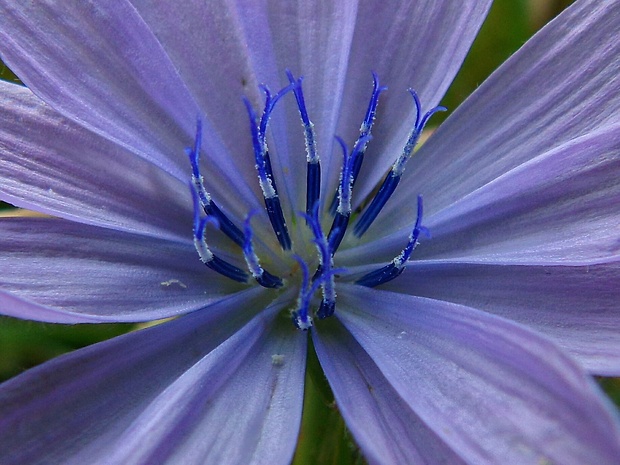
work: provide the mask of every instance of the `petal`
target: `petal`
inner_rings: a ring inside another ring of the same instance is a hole
[[[384,289],[462,304],[517,321],[531,327],[553,339],[557,345],[568,351],[583,366],[592,373],[608,376],[620,376],[620,312],[618,306],[620,299],[620,262],[597,265],[579,266],[527,266],[415,261],[409,265],[399,278],[385,285]]]
[[[20,77],[26,85],[61,114],[83,126],[135,152],[184,182],[189,179],[189,164],[183,149],[193,143],[196,129],[196,118],[205,116],[155,35],[129,2],[122,0],[112,6],[93,1],[54,2],[50,4],[27,5],[9,0],[3,0],[0,4],[3,26],[0,32],[0,53],[3,59]],[[212,189],[216,190],[234,186],[238,197],[256,205],[258,189],[250,190],[247,180],[253,170],[253,165],[244,164],[237,166],[209,120],[205,119],[205,152],[211,155],[210,174],[215,172]]]
[[[420,193],[424,195],[426,211],[429,217],[513,169],[540,155],[551,152],[587,134],[619,122],[620,108],[620,81],[616,78],[620,70],[620,63],[617,59],[620,47],[617,37],[620,32],[620,3],[587,1],[577,2],[544,28],[491,76],[448,120],[418,152],[383,216],[387,221],[396,220],[394,229],[413,216],[415,207],[410,200]],[[403,215],[405,211],[412,212],[411,216]]]
[[[3,414],[0,420],[0,450],[10,451],[10,455],[3,454],[6,464],[41,463],[51,462],[67,464],[104,463],[132,438],[126,435],[158,400],[171,395],[171,388],[181,385],[212,397],[231,375],[235,379],[246,363],[252,364],[251,350],[261,347],[252,341],[265,340],[275,307],[258,316],[246,325],[250,318],[266,303],[254,289],[212,306],[206,311],[196,312],[173,321],[97,344],[60,357],[27,372],[1,385],[0,390],[0,403]],[[293,364],[281,366],[282,370],[270,369],[270,358],[267,372],[273,379],[282,381],[282,388],[293,386],[298,389],[290,398],[296,401],[303,391]],[[211,364],[213,377],[208,383],[194,384],[191,375]],[[277,412],[287,397],[279,388],[274,395],[272,404]],[[295,415],[290,421],[281,416],[281,423],[295,434]],[[257,392],[270,395],[272,386],[255,386]],[[300,346],[296,345],[290,358],[299,354]],[[291,347],[289,340],[282,343],[283,349]],[[241,405],[251,403],[243,399],[237,399]],[[292,449],[293,445],[281,445],[281,449]],[[175,399],[168,397],[173,404],[165,407],[170,408],[175,405]],[[164,442],[159,445],[164,448],[173,444]],[[192,419],[191,413],[184,411],[188,420]],[[182,441],[177,435],[175,445]]]
[[[375,2],[209,2],[188,1],[182,5],[154,4],[141,0],[133,0],[133,4],[154,32],[202,108],[216,116],[210,118],[224,142],[239,141],[238,130],[247,126],[247,118],[239,100],[239,95],[249,95],[257,106],[263,99],[257,92],[257,84],[265,83],[274,88],[286,82],[283,71],[287,68],[304,77],[304,91],[309,113],[317,132],[317,144],[326,172],[331,163],[333,138],[336,133],[355,138],[370,95],[372,70],[377,70],[396,91],[388,96],[388,108],[395,106],[394,117],[398,122],[400,145],[410,123],[400,123],[412,110],[411,101],[404,102],[399,92],[414,84],[429,105],[438,102],[456,73],[484,18],[490,2],[465,2],[460,9],[447,8],[443,2],[405,2],[397,7],[381,5]],[[277,181],[282,180],[293,209],[303,209],[303,190],[298,188],[305,183],[305,151],[296,108],[289,98],[285,112],[276,111],[271,124],[273,139],[270,149]],[[342,159],[337,151],[332,164],[329,189],[334,187]],[[248,153],[247,139],[234,153]],[[396,125],[386,121],[384,128],[391,131]],[[392,163],[392,151],[388,154],[383,163]],[[178,34],[178,24],[184,24],[184,34]],[[383,52],[391,49],[389,56]]]
[[[5,218],[0,223],[3,253],[0,262],[3,271],[0,277],[0,305],[2,314],[23,318],[62,323],[117,321],[143,321],[169,317],[198,310],[244,287],[208,269],[200,262],[191,243],[176,243],[88,226],[57,219],[41,218]]]
[[[305,75],[304,89],[309,112],[317,128],[318,143],[323,155],[329,157],[326,148],[331,145],[344,80],[346,65],[356,17],[357,2],[293,2],[223,1],[213,2],[189,1],[179,5],[162,2],[158,4],[142,0],[132,0],[133,4],[155,33],[186,83],[213,123],[224,142],[233,145],[230,150],[234,157],[243,160],[251,150],[247,115],[240,98],[246,94],[257,107],[262,107],[264,98],[258,88],[261,83],[269,85],[273,91],[288,83],[284,72],[288,67],[297,75]],[[281,196],[287,198],[291,213],[304,208],[301,185],[305,183],[305,149],[297,109],[290,95],[284,105],[288,111],[276,110],[271,121],[270,156]],[[181,23],[184,33],[179,34]]]
[[[466,461],[473,463],[512,463],[615,464],[620,453],[620,433],[617,416],[591,379],[553,344],[524,327],[481,311],[459,305],[352,286],[341,286],[338,317],[376,364],[392,386],[427,426]]]
[[[270,330],[274,323],[272,318],[252,322],[196,364],[158,396],[123,433],[110,459],[112,463],[135,464],[161,462],[191,464],[215,463],[222,464],[288,464],[292,459],[301,420],[305,366],[306,335],[291,328],[290,322],[282,319]]]
[[[419,257],[458,259],[462,257],[470,257],[477,261],[498,261],[502,262],[584,264],[601,262],[620,256],[620,213],[617,206],[620,202],[620,123],[581,137],[531,160],[499,177],[430,218],[425,224],[432,232],[432,239],[417,251]]]
[[[338,408],[362,450],[366,459],[372,464],[437,463],[461,464],[465,463],[430,429],[424,423],[398,394],[385,378],[372,360],[349,333],[333,318],[317,326],[312,334],[315,348],[323,369],[330,383]]]
[[[0,81],[0,107],[2,107],[0,131],[0,198],[15,205],[91,224],[164,238],[189,238],[192,218],[191,201],[187,184],[178,181],[160,169],[119,146],[65,119],[36,97],[26,88]]]
[[[355,201],[360,203],[374,188],[402,150],[413,125],[414,104],[406,89],[413,88],[419,95],[425,112],[438,104],[457,73],[479,30],[491,5],[491,0],[468,0],[459,2],[457,9],[450,1],[411,1],[403,0],[398,2],[360,2],[354,38],[351,50],[342,109],[337,134],[344,137],[350,144],[354,143],[371,94],[371,71],[377,72],[381,83],[390,88],[381,95],[377,119],[373,131],[373,139],[369,145],[365,164],[356,186]],[[330,173],[332,182],[336,183],[340,168],[340,157],[336,156]]]
[[[620,124],[614,124],[567,142],[516,167],[423,221],[424,226],[430,230],[431,238],[423,238],[415,253],[416,258],[449,260],[454,261],[529,264],[594,264],[616,259],[620,256],[620,242],[618,238],[620,218],[617,206],[620,202]],[[386,259],[389,248],[402,247],[411,227],[394,234],[376,244],[370,243],[366,246],[347,252],[361,254],[371,259],[382,256]]]

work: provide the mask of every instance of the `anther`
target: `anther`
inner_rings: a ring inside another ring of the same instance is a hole
[[[247,284],[249,276],[246,272],[222,259],[218,257],[210,250],[205,239],[205,232],[206,226],[209,222],[219,228],[219,220],[209,216],[200,218],[199,197],[192,185],[191,191],[194,202],[194,245],[202,262],[211,269],[235,281]]]
[[[415,224],[406,246],[399,255],[394,258],[391,263],[380,268],[365,275],[356,281],[356,284],[368,287],[375,287],[390,281],[396,278],[403,272],[410,257],[413,251],[417,245],[420,233],[426,230],[421,224],[423,215],[423,207],[422,196],[418,196],[417,205],[417,216]]]
[[[296,308],[291,313],[292,320],[295,326],[299,329],[305,331],[312,327],[313,320],[309,312],[310,302],[315,292],[318,288],[320,281],[316,281],[310,284],[309,277],[309,271],[307,265],[301,257],[295,254],[293,257],[299,264],[302,271],[302,283],[297,301]]]
[[[243,234],[239,228],[226,216],[214,202],[204,186],[204,179],[201,174],[199,166],[202,138],[202,122],[199,118],[197,122],[195,142],[193,148],[186,148],[185,151],[189,158],[192,170],[192,180],[193,188],[198,196],[199,202],[205,214],[217,220],[222,231],[239,246],[243,246],[244,240]]]
[[[355,225],[354,230],[354,234],[359,238],[365,233],[389,199],[395,190],[403,174],[406,162],[409,160],[424,128],[431,116],[437,112],[447,110],[442,106],[438,106],[430,110],[421,118],[421,106],[419,98],[413,89],[408,89],[414,100],[416,111],[416,117],[414,127],[401,154],[394,163],[376,195],[369,206]]]
[[[359,145],[360,140],[369,136],[375,120],[380,93],[388,89],[384,86],[379,86],[379,79],[377,74],[373,71],[373,90],[363,123],[360,127],[360,134],[355,145],[360,147],[359,154],[356,155],[352,170],[351,182],[351,186],[354,186],[360,172],[367,144]],[[330,207],[330,214],[335,215],[338,204],[338,192],[336,192],[332,200]],[[365,140],[368,142],[369,138]]]
[[[290,250],[292,244],[278,195],[266,142],[266,131],[271,114],[278,100],[294,88],[295,84],[290,84],[273,96],[266,86],[261,87],[266,96],[265,107],[259,123],[253,107],[245,97],[244,102],[248,112],[256,165],[260,186],[263,194],[265,205],[272,227],[283,250]]]
[[[282,279],[266,271],[260,264],[259,259],[254,250],[252,240],[253,234],[250,222],[253,215],[257,213],[257,210],[249,213],[244,223],[245,242],[243,246],[243,254],[249,270],[256,281],[262,286],[268,288],[280,288],[283,284]]]
[[[336,252],[345,234],[349,221],[351,213],[351,198],[353,183],[352,175],[356,161],[362,152],[362,147],[365,147],[372,136],[368,134],[358,140],[351,154],[348,154],[348,149],[344,141],[337,136],[336,139],[340,145],[343,152],[343,166],[341,172],[338,193],[338,204],[330,232],[328,236],[329,240],[329,245],[332,255]]]
[[[311,215],[303,215],[312,232],[314,237],[313,241],[317,248],[319,259],[319,266],[313,278],[313,282],[321,281],[322,296],[322,300],[319,308],[317,312],[317,318],[323,319],[333,315],[335,309],[336,299],[335,284],[333,268],[333,254],[327,239],[321,227],[319,216],[320,205],[317,201],[312,210]]]
[[[313,124],[309,118],[306,107],[302,87],[302,82],[303,78],[301,77],[296,80],[290,70],[285,70],[290,83],[295,85],[293,91],[295,95],[298,108],[303,128],[306,152],[307,165],[306,202],[306,214],[310,215],[315,204],[319,200],[321,183],[321,173],[320,160],[316,148],[316,136]]]

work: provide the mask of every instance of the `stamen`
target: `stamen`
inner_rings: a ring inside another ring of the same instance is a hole
[[[297,328],[306,331],[314,325],[314,319],[324,319],[334,315],[336,306],[336,274],[347,270],[334,268],[334,256],[346,233],[352,213],[352,190],[360,173],[364,155],[372,135],[380,94],[388,88],[380,86],[377,74],[373,72],[373,90],[357,139],[350,153],[343,139],[335,137],[343,152],[343,162],[337,191],[330,206],[333,219],[329,234],[325,234],[320,222],[321,198],[321,169],[319,156],[317,152],[315,127],[309,117],[302,86],[303,77],[295,78],[291,71],[285,70],[290,84],[274,94],[264,85],[259,86],[265,95],[264,107],[259,117],[247,98],[243,98],[249,117],[256,170],[270,223],[283,250],[291,250],[292,244],[276,185],[267,144],[267,132],[271,116],[279,100],[289,92],[294,93],[304,135],[307,165],[306,212],[299,212],[312,232],[319,263],[312,278],[306,261],[296,254],[292,254],[301,269],[302,277],[295,309],[291,309],[291,318]],[[192,169],[192,179],[190,185],[194,207],[193,236],[194,245],[201,261],[211,269],[237,282],[246,283],[252,278],[263,287],[276,289],[286,285],[285,280],[266,271],[262,266],[254,248],[251,221],[257,210],[248,214],[240,230],[217,206],[206,189],[200,169],[200,156],[203,130],[200,118],[197,122],[195,144],[186,150]],[[367,231],[395,190],[403,174],[406,163],[412,155],[423,129],[433,114],[446,108],[438,106],[423,114],[419,98],[413,90],[409,89],[415,105],[415,122],[405,146],[372,201],[355,226],[354,233],[359,238]],[[362,276],[354,282],[365,287],[375,287],[391,281],[403,272],[418,242],[420,234],[429,232],[422,226],[423,210],[422,196],[417,197],[417,217],[406,246],[390,263]],[[214,225],[241,247],[248,271],[243,270],[217,256],[208,246],[204,233],[208,224]],[[322,295],[317,309],[309,308],[320,300],[316,294],[320,287]]]
[[[302,283],[297,301],[296,309],[292,311],[291,315],[294,325],[299,329],[306,331],[312,326],[313,320],[309,313],[310,301],[315,292],[320,284],[320,281],[318,280],[310,284],[309,277],[309,271],[307,265],[301,257],[295,254],[294,257],[299,264],[302,271]]]
[[[388,89],[384,86],[380,87],[378,75],[373,70],[373,92],[366,113],[364,120],[360,128],[360,134],[355,145],[357,147],[361,139],[371,135],[370,133],[375,120],[379,97],[380,93]],[[354,186],[360,171],[367,146],[367,144],[359,145],[360,149],[359,154],[356,155],[354,165],[353,163],[351,186],[352,188]],[[338,192],[336,192],[332,200],[330,207],[330,213],[335,216],[338,203]]]
[[[390,172],[385,179],[378,192],[367,209],[362,215],[354,227],[354,234],[359,238],[366,232],[395,190],[403,174],[406,162],[409,160],[424,128],[431,116],[437,112],[447,110],[442,106],[438,106],[430,110],[421,118],[421,106],[418,95],[412,89],[408,89],[414,100],[416,111],[415,125],[401,154],[394,163]]]
[[[199,118],[197,121],[196,135],[193,149],[187,148],[185,150],[189,158],[192,170],[192,182],[194,189],[198,196],[201,207],[207,216],[212,217],[218,221],[221,229],[230,239],[240,246],[243,246],[244,240],[243,234],[239,228],[224,214],[214,202],[204,186],[204,179],[200,172],[199,164],[202,139],[202,122]]]
[[[341,172],[338,193],[338,205],[329,235],[329,244],[332,255],[336,252],[343,238],[347,228],[351,212],[352,177],[353,169],[357,159],[362,152],[361,148],[365,146],[372,136],[368,134],[358,140],[350,156],[348,154],[348,149],[345,143],[340,137],[335,137],[342,149],[343,153],[343,166]]]
[[[425,229],[421,225],[423,214],[423,207],[422,196],[418,195],[417,216],[416,221],[407,245],[398,256],[393,259],[392,262],[379,269],[368,273],[356,281],[356,284],[368,287],[375,287],[390,281],[396,278],[403,272],[410,257],[418,242],[419,236]]]
[[[309,309],[312,297],[325,280],[334,276],[336,274],[347,270],[341,268],[328,270],[330,272],[325,272],[316,280],[311,282],[309,278],[309,271],[307,266],[302,258],[295,254],[293,256],[299,264],[302,271],[302,283],[295,310],[291,312],[293,322],[297,328],[305,331],[311,327],[313,323],[313,319],[309,314]],[[334,313],[332,308],[332,312],[328,314],[328,310],[324,309],[321,313],[327,316],[316,315],[320,318],[324,318]],[[334,308],[335,306],[335,294],[334,296]]]
[[[204,237],[206,226],[209,222],[219,228],[219,220],[208,216],[200,219],[200,211],[198,194],[192,186],[191,190],[194,202],[194,244],[201,261],[209,268],[233,280],[243,283],[247,283],[249,277],[247,273],[239,268],[216,256],[209,248]]]
[[[290,70],[285,70],[290,83],[295,85],[293,91],[295,95],[304,133],[307,163],[307,177],[306,214],[310,215],[315,204],[320,198],[321,175],[320,160],[316,148],[316,136],[314,128],[314,124],[310,121],[305,103],[302,87],[303,76],[296,80]]]
[[[319,259],[319,266],[313,278],[313,282],[320,281],[323,298],[317,313],[318,319],[323,319],[333,315],[335,309],[336,297],[334,276],[333,269],[333,254],[330,249],[328,241],[320,225],[319,212],[320,206],[318,201],[314,207],[311,215],[306,215],[302,214],[305,218],[313,233],[314,237],[313,241],[317,248]]]
[[[244,257],[245,259],[251,274],[258,283],[264,287],[269,288],[278,288],[282,287],[283,283],[282,279],[270,273],[262,268],[258,257],[254,251],[252,240],[253,234],[250,222],[252,217],[258,212],[253,210],[246,218],[244,223],[245,241],[243,248]]]
[[[272,227],[283,250],[290,250],[292,245],[288,230],[278,195],[266,142],[266,131],[271,114],[278,100],[287,93],[295,88],[295,84],[290,84],[273,96],[266,86],[261,87],[265,93],[266,97],[265,107],[259,123],[257,123],[257,117],[255,112],[249,101],[245,97],[244,100],[249,116],[257,172],[261,189],[263,194],[265,205]]]

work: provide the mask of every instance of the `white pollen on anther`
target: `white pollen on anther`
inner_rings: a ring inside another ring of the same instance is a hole
[[[259,182],[264,198],[269,199],[277,197],[277,194],[273,186],[272,180],[267,177],[263,178],[259,176]]]
[[[199,238],[194,238],[194,244],[197,251],[199,255],[200,260],[205,264],[213,260],[214,256],[207,246],[205,242],[198,239]]]
[[[273,366],[279,367],[283,365],[285,360],[285,355],[281,354],[273,354],[271,357],[271,361]]]

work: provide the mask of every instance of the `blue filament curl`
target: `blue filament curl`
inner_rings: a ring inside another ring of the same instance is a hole
[[[367,209],[364,212],[354,227],[354,235],[359,238],[367,231],[387,202],[397,187],[404,171],[405,165],[411,156],[415,147],[424,128],[431,116],[437,112],[447,110],[442,106],[438,106],[430,110],[421,117],[421,104],[417,93],[412,89],[408,89],[413,99],[416,110],[415,124],[405,145],[401,154],[394,163],[390,171],[384,180],[378,192]]]
[[[426,232],[426,230],[421,224],[423,216],[423,200],[419,194],[417,202],[417,216],[415,224],[406,246],[397,257],[396,257],[388,264],[374,271],[368,273],[354,283],[368,287],[374,287],[388,282],[399,276],[404,271],[407,262],[418,243],[418,240],[421,233]]]
[[[218,220],[220,229],[232,240],[241,247],[244,242],[243,232],[227,217],[212,199],[210,195],[205,189],[202,175],[199,166],[202,138],[202,121],[198,118],[197,123],[195,140],[193,149],[187,148],[185,150],[190,162],[192,170],[192,178],[193,188],[198,196],[200,204],[205,214]]]

